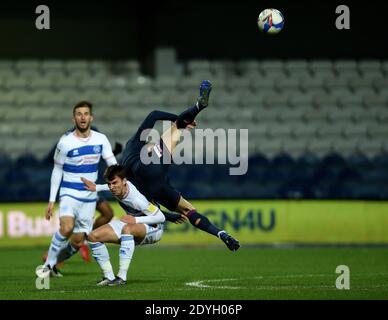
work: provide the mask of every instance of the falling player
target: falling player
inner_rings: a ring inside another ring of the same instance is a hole
[[[200,90],[200,94],[196,104],[178,115],[160,111],[154,111],[149,114],[140,126],[134,136],[130,138],[126,145],[122,154],[122,164],[125,168],[126,172],[126,176],[147,199],[154,203],[160,204],[170,210],[185,215],[192,225],[197,228],[215,236],[221,239],[231,251],[237,251],[240,246],[239,241],[235,239],[225,231],[218,228],[209,221],[207,217],[199,213],[192,204],[181,196],[181,194],[170,185],[168,174],[170,163],[158,163],[144,164],[141,158],[141,151],[144,147],[149,149],[153,157],[161,157],[165,151],[171,156],[181,136],[181,129],[192,128],[196,125],[195,118],[198,113],[207,107],[212,86],[210,82],[206,80],[201,83]],[[144,130],[153,128],[157,120],[166,120],[174,122],[170,128],[164,132],[159,144],[155,145],[146,146],[146,142],[141,140],[140,137]],[[107,186],[98,185],[96,191],[107,190]],[[94,186],[87,185],[88,190],[95,191]]]

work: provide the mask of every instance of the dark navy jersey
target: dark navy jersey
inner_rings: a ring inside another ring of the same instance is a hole
[[[140,154],[141,150],[146,143],[146,141],[141,141],[140,138],[141,135],[144,130],[153,128],[157,120],[177,121],[176,120],[178,116],[174,114],[166,112],[160,111],[155,110],[150,113],[142,123],[139,127],[136,132],[128,141],[123,152],[122,157],[121,163],[127,167],[131,167],[136,161],[140,160]]]

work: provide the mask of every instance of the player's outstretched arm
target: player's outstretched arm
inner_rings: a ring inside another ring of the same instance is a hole
[[[85,187],[85,189],[89,191],[96,192],[96,184],[93,182],[83,177],[81,177],[81,181],[84,183]]]
[[[186,216],[182,214],[177,214],[169,212],[162,210],[161,210],[164,215],[166,219],[166,221],[168,221],[176,224],[180,224],[184,223],[188,220]]]
[[[107,184],[96,184],[93,182],[83,177],[81,177],[81,181],[84,183],[86,191],[87,190],[93,192],[110,191],[110,190]]]

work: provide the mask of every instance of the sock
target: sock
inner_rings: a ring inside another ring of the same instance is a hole
[[[117,275],[117,276],[124,280],[128,279],[127,278],[127,274],[132,258],[134,252],[135,244],[133,236],[128,234],[123,234],[120,239],[121,239],[121,242],[119,254],[119,271]]]
[[[89,242],[90,247],[92,251],[92,255],[102,270],[105,278],[109,279],[110,280],[114,280],[115,278],[110,260],[109,254],[107,248],[105,244],[100,242]]]
[[[68,259],[79,251],[79,249],[72,246],[72,245],[70,242],[66,245],[68,246],[63,247],[61,251],[59,253],[57,259],[57,263],[63,262],[63,261]]]
[[[63,248],[67,245],[68,239],[65,237],[61,235],[59,231],[58,231],[56,232],[55,232],[52,238],[50,247],[49,247],[47,259],[44,265],[46,266],[50,266],[51,268],[57,264],[57,259],[58,255]]]
[[[177,125],[177,128],[180,129],[185,128],[189,123],[193,122],[198,113],[206,107],[207,106],[203,106],[198,103],[197,104],[191,107],[190,107],[179,115],[176,121]]]
[[[199,229],[215,236],[219,236],[217,235],[222,231],[219,229],[213,224],[209,221],[207,217],[201,214],[200,214],[195,210],[190,210],[192,211],[188,212],[186,216],[187,216],[189,220],[192,225]]]
[[[221,239],[221,237],[220,237],[222,233],[226,233],[226,231],[222,230],[217,233],[217,237]]]

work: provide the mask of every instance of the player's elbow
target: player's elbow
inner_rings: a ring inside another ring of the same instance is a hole
[[[156,110],[151,111],[147,117],[149,119],[159,119],[159,116],[161,112],[162,111],[158,110],[154,109]]]
[[[158,215],[160,219],[160,222],[158,223],[163,223],[167,220],[166,219],[164,215],[161,211],[159,211],[159,215]]]

